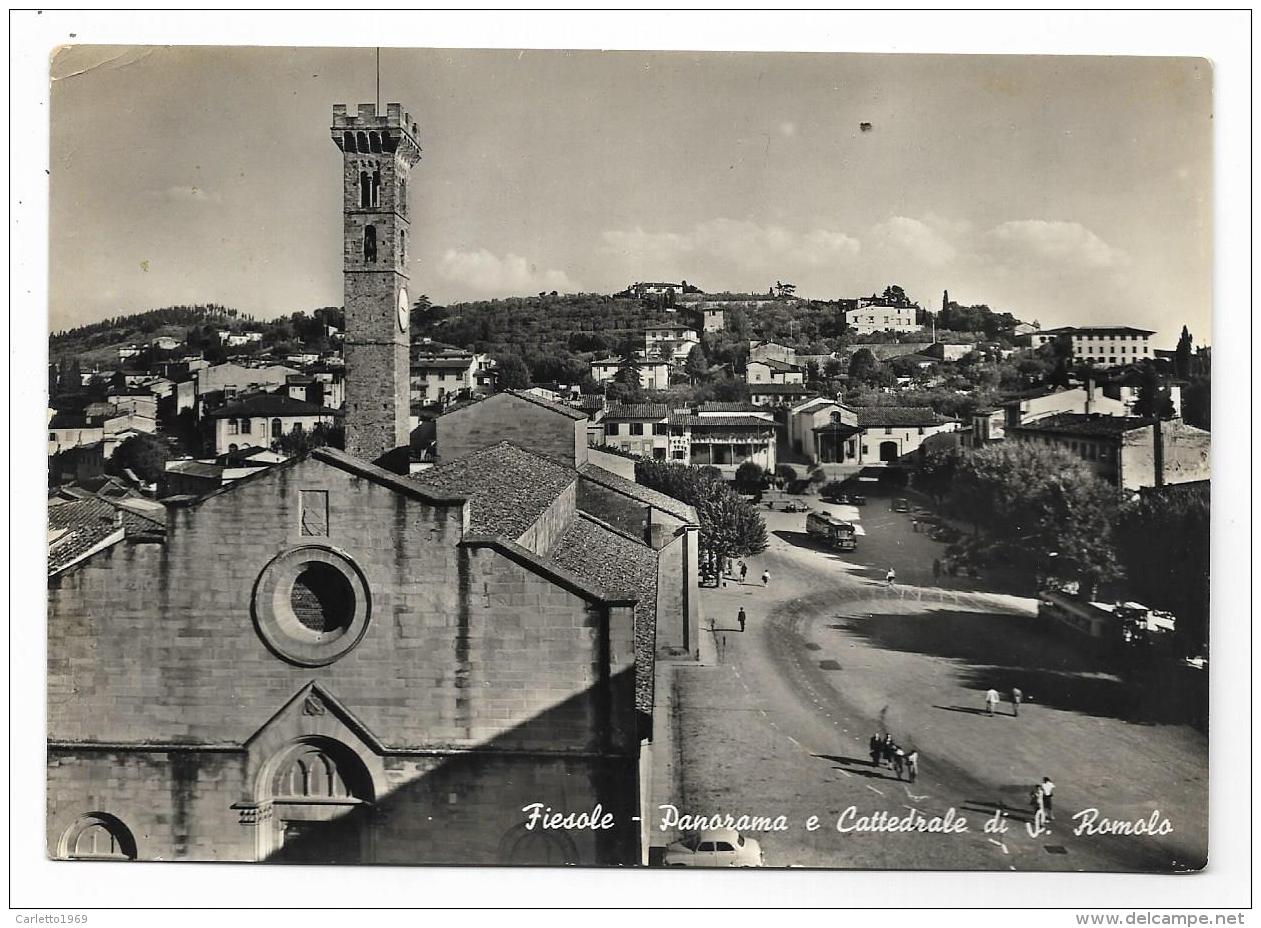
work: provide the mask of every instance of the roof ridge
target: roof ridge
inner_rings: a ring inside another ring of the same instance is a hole
[[[652,550],[651,546],[641,539],[635,537],[629,533],[581,509],[575,509],[576,515],[582,517],[596,525],[613,533],[633,543]]]

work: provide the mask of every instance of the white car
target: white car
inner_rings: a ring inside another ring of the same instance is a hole
[[[713,829],[685,836],[667,847],[664,859],[665,866],[688,867],[758,867],[764,865],[763,851],[755,839],[742,837],[735,829]]]

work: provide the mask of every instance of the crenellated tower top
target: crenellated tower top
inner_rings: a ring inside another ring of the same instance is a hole
[[[356,115],[350,115],[346,104],[335,104],[333,108],[333,124],[330,130],[335,143],[347,154],[360,153],[365,154],[395,153],[411,167],[420,160],[422,150],[418,141],[418,126],[399,103],[388,103],[384,114],[378,114],[374,103],[360,103]]]

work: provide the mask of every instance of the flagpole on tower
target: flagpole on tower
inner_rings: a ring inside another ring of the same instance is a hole
[[[376,108],[379,114],[380,110],[380,49],[379,45],[376,49]]]

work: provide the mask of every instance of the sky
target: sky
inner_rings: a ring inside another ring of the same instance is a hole
[[[616,292],[634,281],[687,280],[707,290],[766,290],[777,281],[795,283],[799,295],[823,299],[871,294],[894,282],[925,307],[939,307],[943,290],[963,304],[981,303],[1043,325],[1126,324],[1157,330],[1156,344],[1171,348],[1185,323],[1199,344],[1211,341],[1211,66],[1193,58],[968,56],[471,50],[382,49],[380,102],[400,102],[419,124],[424,157],[412,175],[411,291],[439,303],[552,291]],[[72,46],[52,60],[50,326],[53,330],[166,305],[215,302],[264,318],[341,303],[341,155],[329,136],[332,105],[375,101],[376,63],[373,49]]]

